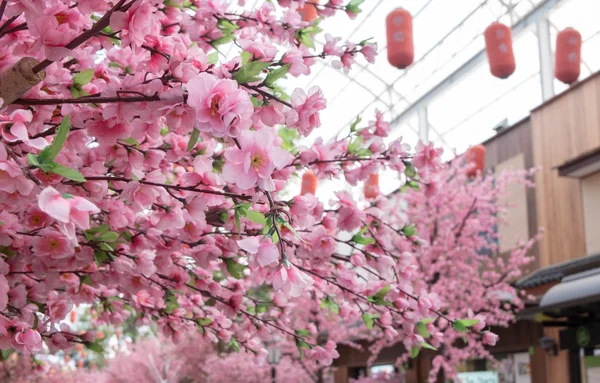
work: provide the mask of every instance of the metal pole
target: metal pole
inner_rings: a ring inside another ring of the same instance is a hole
[[[543,102],[554,96],[554,80],[552,52],[550,34],[550,23],[547,17],[543,17],[537,23],[537,31],[539,54],[540,70],[540,74]]]
[[[418,111],[419,137],[420,139],[426,145],[429,141],[429,126],[427,109],[426,105],[420,109]]]

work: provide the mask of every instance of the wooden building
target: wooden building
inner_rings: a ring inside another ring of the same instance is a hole
[[[499,357],[511,357],[522,365],[515,373],[513,383],[600,383],[600,362],[600,255],[593,256],[600,252],[600,73],[596,73],[542,104],[531,112],[530,116],[510,127],[499,129],[495,136],[483,143],[486,148],[486,168],[495,170],[540,168],[535,177],[535,189],[527,189],[523,186],[516,186],[509,192],[509,201],[514,207],[509,214],[510,225],[499,227],[500,249],[507,252],[517,238],[524,239],[537,235],[539,226],[544,228],[543,236],[533,250],[535,261],[531,266],[533,274],[516,283],[537,299],[519,315],[520,320],[510,328],[494,329],[500,336],[500,342],[490,350]],[[366,365],[368,354],[341,347],[335,382],[342,383],[357,375]],[[409,365],[406,376],[407,383],[425,383],[433,354],[423,353]],[[401,345],[396,349],[387,349],[375,364],[393,363],[401,350]],[[490,367],[481,361],[474,361],[467,367],[472,371],[481,371]],[[569,299],[544,307],[544,300]],[[570,293],[560,292],[570,287]]]

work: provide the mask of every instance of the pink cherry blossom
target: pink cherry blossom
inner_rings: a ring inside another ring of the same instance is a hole
[[[309,90],[308,95],[301,89],[294,90],[292,94],[292,102],[293,109],[288,115],[287,120],[287,124],[289,128],[296,127],[303,136],[307,136],[316,128],[321,125],[319,114],[320,111],[326,108],[326,101],[320,89],[315,86]]]
[[[366,43],[361,50],[361,52],[367,61],[372,64],[375,62],[375,58],[377,54],[377,43]]]
[[[254,109],[249,97],[246,92],[238,88],[237,81],[226,79],[219,79],[207,73],[201,73],[187,83],[187,89],[188,95],[187,104],[196,110],[196,128],[201,131],[210,133],[216,137],[223,137],[228,136],[237,137],[242,132],[249,128],[251,124],[251,117]]]
[[[443,148],[435,148],[433,143],[423,144],[420,140],[416,147],[416,153],[414,157],[412,162],[417,169],[419,169],[421,175],[426,178],[430,178],[429,177],[430,172],[435,171],[441,164],[441,156],[443,153]]]
[[[32,250],[37,257],[50,257],[54,259],[59,259],[71,256],[74,252],[70,240],[58,231],[45,229],[41,232],[41,236],[35,239]]]
[[[255,266],[262,266],[264,267],[277,265],[279,258],[279,253],[277,247],[272,243],[270,239],[266,239],[261,241],[261,237],[248,237],[237,241],[237,243],[241,249],[255,256],[255,260],[251,263]]]
[[[489,346],[495,346],[497,342],[499,337],[495,334],[491,332],[488,331],[483,334],[483,343]]]
[[[262,129],[258,131],[244,131],[240,134],[239,141],[242,148],[230,148],[225,153],[226,160],[222,175],[224,180],[235,184],[242,189],[248,189],[257,185],[265,190],[270,191],[275,190],[272,175],[275,169],[281,169],[292,161],[290,153],[275,144],[275,135],[271,129]]]
[[[78,227],[85,230],[90,229],[89,215],[100,212],[97,206],[82,197],[74,196],[66,194],[62,194],[52,187],[48,186],[40,193],[38,202],[40,209],[51,217],[60,222],[67,223],[72,222]]]
[[[310,277],[303,272],[299,270],[295,266],[288,263],[287,265],[281,265],[277,271],[273,274],[272,280],[273,286],[275,290],[280,290],[292,297],[297,297],[302,294],[302,290],[312,285],[314,282]]]

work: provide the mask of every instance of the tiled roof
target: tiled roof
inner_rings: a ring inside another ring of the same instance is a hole
[[[537,286],[559,281],[564,277],[570,275],[595,268],[600,267],[600,254],[590,255],[546,267],[538,270],[521,279],[514,284],[518,288],[531,288]]]

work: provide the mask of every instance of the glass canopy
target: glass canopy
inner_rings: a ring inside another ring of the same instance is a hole
[[[427,105],[429,128],[429,139],[443,145],[447,159],[492,136],[497,125],[506,119],[511,124],[526,116],[530,110],[542,102],[538,30],[532,16],[538,9],[545,8],[543,16],[549,18],[550,38],[553,50],[557,32],[570,26],[578,30],[583,38],[581,79],[600,68],[600,50],[596,49],[599,43],[600,26],[594,16],[600,14],[600,0],[464,0],[458,1],[436,0],[367,0],[362,6],[363,12],[353,21],[341,15],[321,23],[325,30],[355,42],[372,37],[379,45],[379,56],[375,65],[365,65],[364,59],[348,73],[335,69],[326,61],[315,65],[310,76],[287,81],[288,87],[317,85],[321,87],[328,101],[328,108],[321,116],[323,127],[314,133],[328,140],[344,129],[361,113],[366,121],[372,118],[375,109],[383,110],[390,121],[407,110],[424,95],[432,96]],[[489,71],[487,60],[483,60],[465,75],[452,77],[453,73],[484,49],[483,33],[486,27],[495,20],[510,25],[527,25],[512,37],[518,69],[505,81],[492,76]],[[415,57],[415,63],[405,70],[398,70],[389,64],[386,57],[385,20],[388,13],[398,7],[403,7],[413,14]],[[405,142],[416,143],[419,137],[418,120],[415,112],[403,116],[393,128],[394,136],[403,135]],[[454,84],[440,91],[431,91],[439,84],[450,79]],[[554,79],[554,92],[559,93],[568,87]]]

